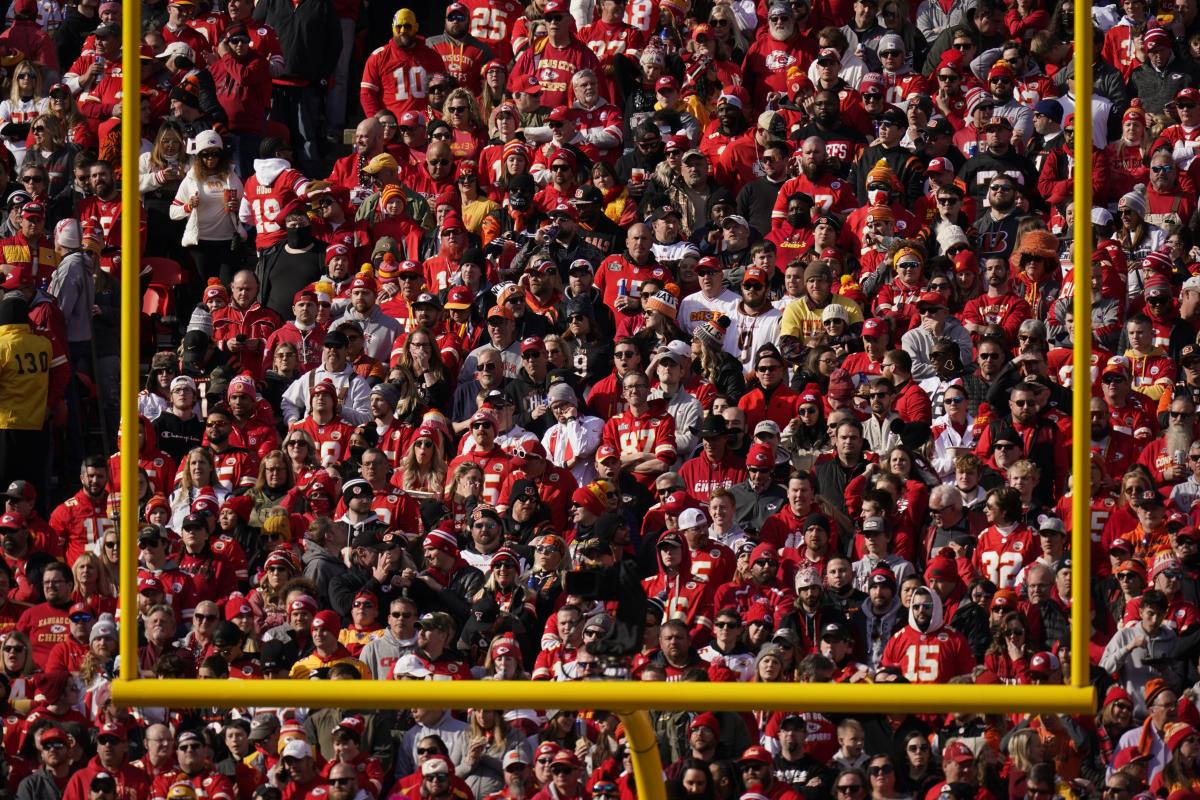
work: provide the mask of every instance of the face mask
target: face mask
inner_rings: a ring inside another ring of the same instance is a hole
[[[510,192],[509,197],[509,206],[521,212],[528,209],[532,201],[532,197],[524,192]]]
[[[889,192],[882,189],[869,189],[867,193],[869,205],[888,205]]]
[[[362,458],[365,453],[366,448],[361,446],[351,446],[350,450],[351,458],[353,461],[361,463]]]
[[[809,216],[801,212],[792,212],[787,215],[787,222],[794,227],[799,228],[805,227]]]
[[[311,230],[308,226],[298,228],[291,228],[287,230],[287,237],[288,245],[294,249],[302,249],[311,244],[313,240]]]

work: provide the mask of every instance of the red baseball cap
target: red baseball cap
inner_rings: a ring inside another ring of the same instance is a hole
[[[885,323],[881,319],[875,318],[870,318],[864,321],[862,328],[862,336],[867,337],[876,337],[884,334],[887,330]]]
[[[943,760],[950,760],[960,764],[972,763],[975,759],[975,755],[967,745],[959,740],[955,740],[946,746],[943,752]]]
[[[601,462],[611,458],[619,458],[619,454],[615,446],[606,444],[600,446],[596,452],[596,461]]]
[[[775,458],[774,449],[769,445],[762,443],[757,443],[750,448],[746,458],[746,466],[762,469],[773,469],[775,466]]]
[[[769,765],[773,763],[773,758],[770,752],[764,747],[758,745],[754,745],[747,748],[738,759],[739,763],[743,763],[750,762]]]
[[[759,267],[747,267],[744,272],[742,283],[755,282],[759,283],[765,287],[768,281],[767,271]]]
[[[0,529],[13,530],[23,530],[26,526],[26,522],[23,516],[16,512],[9,512],[0,516]]]

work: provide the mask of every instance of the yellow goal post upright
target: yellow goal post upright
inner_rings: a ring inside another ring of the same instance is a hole
[[[521,708],[614,709],[624,722],[641,799],[664,800],[661,763],[647,710],[798,710],[863,714],[971,711],[981,713],[1093,713],[1095,693],[1089,682],[1090,586],[1090,501],[1089,392],[1081,390],[1090,376],[1091,265],[1092,57],[1091,1],[1087,0],[1075,15],[1076,130],[1086,132],[1075,139],[1074,232],[1074,367],[1072,471],[1073,480],[1071,655],[1069,681],[1063,686],[1027,686],[912,684],[725,684],[600,681],[596,682],[390,681],[214,681],[191,679],[149,680],[139,676],[136,594],[138,510],[136,494],[126,490],[120,497],[120,654],[120,669],[112,684],[112,699],[121,706],[172,707],[256,707],[403,708],[420,707],[516,709]],[[121,486],[137,487],[138,426],[140,289],[138,275],[140,269],[138,163],[141,136],[140,79],[141,3],[123,4],[122,188],[121,345]]]

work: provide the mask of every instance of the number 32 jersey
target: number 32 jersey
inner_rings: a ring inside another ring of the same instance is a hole
[[[990,526],[981,533],[973,560],[973,565],[977,573],[989,579],[999,588],[1015,588],[1017,579],[1023,568],[1037,559],[1041,554],[1040,545],[1034,537],[1034,533],[1029,527],[1022,524],[1010,533],[1006,535],[994,526]]]

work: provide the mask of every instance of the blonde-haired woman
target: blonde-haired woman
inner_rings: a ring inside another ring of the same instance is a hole
[[[150,151],[141,154],[139,161],[139,187],[147,217],[147,252],[166,254],[175,260],[181,260],[185,252],[181,244],[186,223],[170,218],[170,206],[188,169],[185,138],[182,128],[176,123],[167,119],[160,127]]]
[[[451,151],[457,160],[475,162],[487,138],[487,126],[481,114],[475,98],[467,88],[460,87],[450,91],[442,108],[442,119],[449,124],[452,135],[449,144]]]
[[[0,673],[9,681],[8,704],[19,714],[25,715],[30,709],[35,688],[30,679],[36,667],[34,660],[32,644],[28,635],[15,629],[0,638]]]
[[[191,505],[203,489],[212,489],[218,503],[223,503],[229,493],[217,480],[215,465],[211,451],[204,447],[197,447],[190,450],[187,455],[179,486],[172,494],[170,501],[172,512],[171,529],[177,531],[181,530],[182,521],[191,511]]]
[[[422,426],[411,441],[407,450],[400,460],[393,482],[398,484],[404,490],[441,495],[445,487],[447,463],[442,452],[441,437],[433,428]]]
[[[11,81],[9,97],[0,102],[0,135],[13,156],[17,169],[22,166],[26,153],[26,144],[31,124],[36,117],[50,109],[43,88],[43,68],[30,60],[24,60],[15,67]],[[30,192],[41,194],[48,192],[44,186]]]
[[[71,568],[74,580],[74,587],[71,599],[73,603],[81,602],[91,607],[95,615],[102,613],[115,613],[117,606],[117,594],[115,586],[110,582],[99,557],[95,553],[86,552],[77,557]],[[116,538],[116,532],[112,531],[105,535],[105,544]]]
[[[505,787],[503,759],[508,750],[527,746],[525,737],[518,729],[510,728],[501,711],[477,708],[469,710],[468,750],[459,765],[459,775],[470,787],[476,797],[483,797],[501,790]]]

